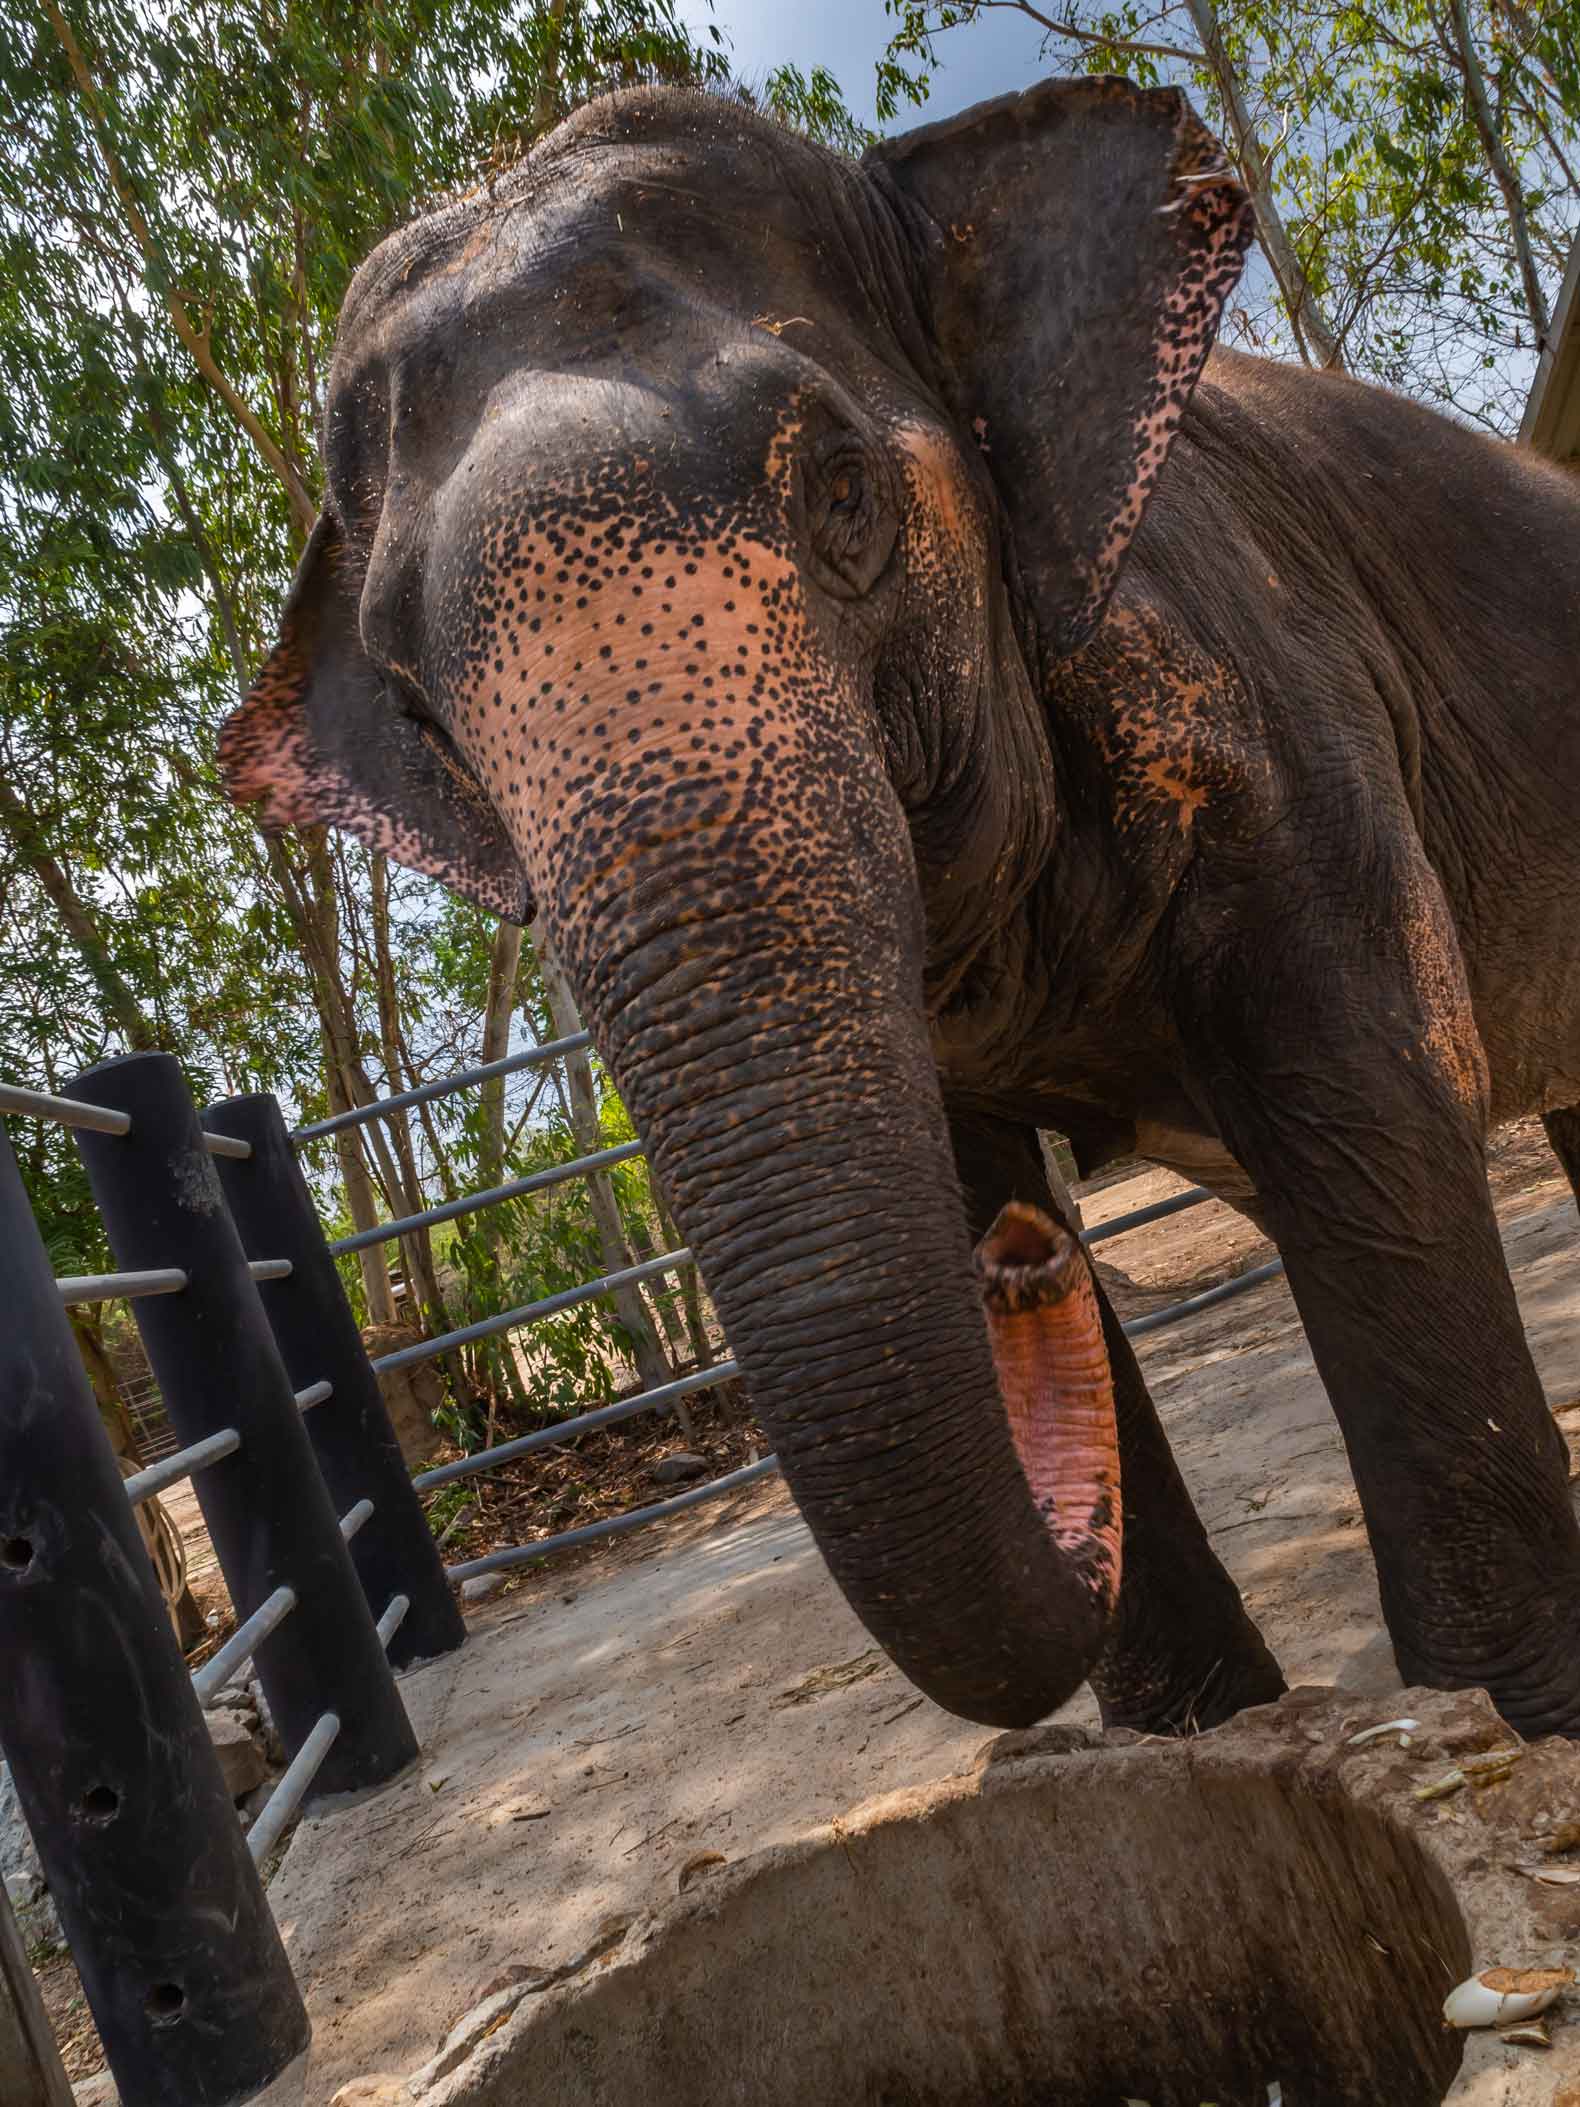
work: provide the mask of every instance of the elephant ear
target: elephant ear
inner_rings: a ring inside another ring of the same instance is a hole
[[[1102,614],[1207,354],[1252,236],[1251,207],[1217,143],[1176,90],[1145,91],[1120,78],[1047,81],[876,146],[863,164],[919,236],[932,328],[955,413],[976,436],[1008,514],[1024,583],[1049,648],[1066,655],[1088,636]]]
[[[326,511],[311,534],[283,612],[280,637],[247,698],[220,730],[219,761],[227,793],[238,803],[261,802],[260,822],[268,830],[330,822],[344,827],[369,847],[436,878],[473,903],[515,923],[531,921],[533,909],[523,873],[499,816],[441,729],[411,711],[365,654],[360,640],[357,599],[336,521]]]

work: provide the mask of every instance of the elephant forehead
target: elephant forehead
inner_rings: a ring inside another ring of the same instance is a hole
[[[627,139],[596,138],[543,148],[500,184],[427,216],[388,239],[359,270],[342,309],[336,360],[336,384],[351,385],[369,363],[384,363],[413,339],[440,329],[508,333],[512,356],[564,366],[591,352],[629,352],[664,312],[699,306],[771,330],[800,315],[822,328],[826,350],[885,329],[900,280],[886,282],[895,247],[882,204],[854,169],[761,122],[710,124],[700,133],[670,112],[668,124]]]

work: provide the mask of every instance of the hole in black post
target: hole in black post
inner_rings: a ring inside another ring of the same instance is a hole
[[[33,1563],[34,1547],[31,1541],[24,1536],[7,1537],[0,1545],[0,1559],[9,1570],[24,1571]]]
[[[149,1991],[145,2000],[145,2009],[155,2025],[169,2025],[181,2016],[185,2005],[185,1993],[180,1985],[172,1983],[155,1984]]]
[[[119,1812],[120,1796],[113,1788],[101,1784],[89,1788],[82,1795],[78,1804],[79,1815],[83,1820],[96,1824],[107,1823]]]

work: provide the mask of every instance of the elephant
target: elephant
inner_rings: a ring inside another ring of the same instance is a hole
[[[1129,1152],[1189,1171],[1255,1214],[1275,1241],[1353,1466],[1397,1663],[1407,1682],[1486,1689],[1521,1733],[1580,1733],[1580,1551],[1564,1456],[1523,1332],[1485,1178],[1491,1124],[1580,1103],[1579,496],[1560,471],[1378,388],[1216,345],[1252,233],[1247,196],[1182,94],[1094,76],[1051,80],[843,157],[720,95],[631,87],[578,109],[508,173],[396,230],[361,267],[342,307],[323,429],[327,495],[257,686],[221,734],[227,788],[271,826],[332,822],[509,919],[541,917],[705,1275],[756,1409],[832,1573],[877,1642],[941,1706],[993,1726],[1035,1722],[1090,1680],[1107,1721],[1161,1734],[1204,1728],[1282,1693],[1284,1676],[1207,1539],[1123,1332],[1095,1286],[1107,1371],[1093,1369],[1036,1133],[1067,1133],[1083,1173]],[[971,1250],[990,1231],[1001,1271],[1043,1278],[1045,1365],[1014,1390]]]

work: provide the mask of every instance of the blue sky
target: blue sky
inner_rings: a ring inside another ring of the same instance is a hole
[[[853,113],[870,125],[876,124],[873,100],[875,66],[895,25],[880,0],[726,0],[719,0],[710,16],[706,0],[681,0],[680,12],[694,30],[702,33],[711,18],[727,34],[737,73],[749,80],[759,79],[778,63],[795,62],[805,73],[822,64],[838,79]],[[1027,18],[1009,10],[989,9],[977,22],[940,37],[936,48],[943,63],[925,111],[903,114],[894,129],[946,115],[988,97],[1018,89],[1060,66],[1039,57],[1040,32]]]

